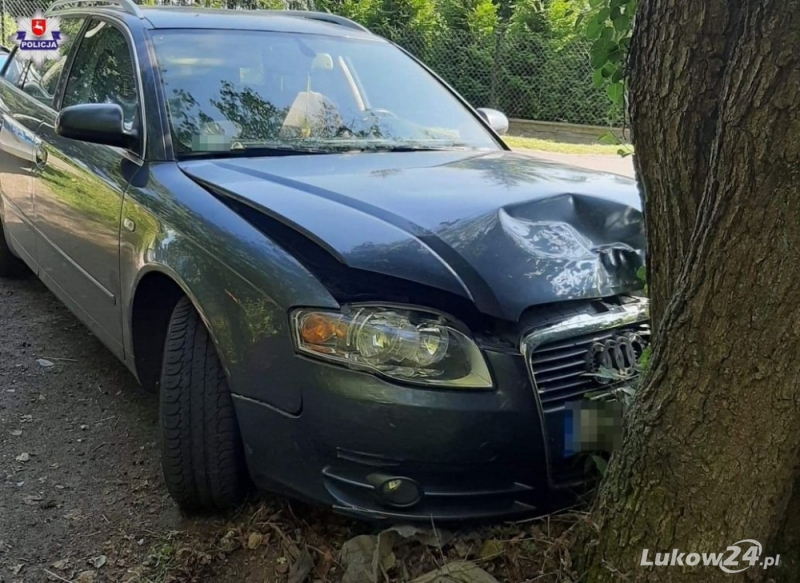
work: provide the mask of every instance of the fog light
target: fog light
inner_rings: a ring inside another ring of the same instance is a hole
[[[385,478],[376,486],[376,490],[382,502],[393,507],[404,508],[412,506],[418,503],[421,498],[421,490],[417,483],[413,480],[403,477],[392,477]]]

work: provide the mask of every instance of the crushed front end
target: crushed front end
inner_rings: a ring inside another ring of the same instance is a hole
[[[262,487],[298,496],[354,517],[375,520],[440,522],[512,518],[545,513],[572,503],[591,485],[596,473],[586,456],[607,452],[571,451],[566,436],[571,404],[613,395],[618,383],[606,381],[597,371],[609,365],[621,375],[632,374],[632,364],[649,342],[647,300],[631,296],[618,296],[602,300],[579,301],[541,306],[525,314],[514,331],[516,344],[476,336],[492,378],[492,390],[478,391],[424,389],[400,384],[368,372],[341,367],[303,355],[303,372],[294,380],[304,392],[303,411],[294,417],[250,400],[237,398],[237,410],[254,478]]]

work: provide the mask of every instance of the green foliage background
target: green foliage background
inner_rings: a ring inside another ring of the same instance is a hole
[[[427,64],[476,107],[494,107],[515,118],[583,124],[620,126],[623,121],[623,74],[636,0],[137,0],[145,4],[175,3],[246,9],[306,9],[327,11],[349,17],[401,46]],[[6,36],[17,30],[13,17],[29,16],[38,8],[47,8],[48,0],[5,0],[0,22]]]
[[[352,18],[403,47],[426,63],[474,105],[494,107],[515,118],[602,125],[619,125],[623,119],[621,100],[609,101],[606,88],[592,80],[591,49],[596,39],[588,40],[582,26],[575,26],[596,8],[586,0],[317,0],[315,7]]]
[[[617,58],[610,40],[618,44],[626,42],[602,27],[598,36],[594,36],[601,20],[597,15],[602,3],[628,4],[631,0],[538,0],[199,0],[200,4],[227,8],[313,9],[340,14],[365,25],[373,31],[395,42],[420,59],[440,75],[475,107],[494,107],[515,118],[600,125],[619,125],[623,118],[622,99],[608,100],[607,78],[616,73],[610,66],[596,75],[591,64],[593,47],[602,39],[608,59]],[[592,40],[586,40],[586,23],[591,25]],[[616,14],[615,8],[609,5],[606,20]],[[157,0],[142,0],[147,4]]]
[[[605,87],[609,97],[620,109],[624,104],[624,90],[625,68],[630,43],[637,0],[588,0],[588,9],[580,14],[577,21],[578,26],[585,24],[585,36],[593,43],[591,49],[591,63],[593,70],[593,84],[597,87]]]

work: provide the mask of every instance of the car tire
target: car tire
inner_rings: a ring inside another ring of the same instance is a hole
[[[167,489],[180,508],[186,512],[209,511],[224,511],[240,503],[247,493],[249,482],[239,428],[225,373],[209,333],[189,299],[184,297],[177,304],[172,313],[166,337],[160,387],[160,423],[162,434],[162,465]]]
[[[20,275],[25,272],[26,267],[23,261],[14,255],[7,243],[3,227],[2,220],[0,220],[0,277],[11,277]]]

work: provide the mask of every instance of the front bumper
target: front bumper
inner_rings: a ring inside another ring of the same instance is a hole
[[[368,374],[351,371],[298,356],[304,366],[312,370],[307,386],[302,386],[303,408],[299,415],[291,416],[258,402],[240,397],[234,401],[252,476],[258,486],[329,506],[340,512],[360,518],[438,521],[515,517],[540,512],[562,505],[569,493],[548,488],[544,442],[536,403],[522,355],[490,352],[486,355],[499,388],[494,391],[433,391],[399,387]],[[412,478],[423,491],[419,503],[405,509],[382,504],[375,487],[376,476]]]
[[[495,391],[429,390],[399,386],[372,375],[298,356],[296,388],[303,395],[303,410],[294,417],[257,401],[236,395],[236,410],[251,474],[259,487],[327,506],[357,518],[431,522],[518,518],[562,508],[586,490],[588,477],[582,459],[579,466],[559,457],[563,447],[563,413],[566,403],[583,399],[584,384],[592,380],[580,370],[582,359],[575,360],[576,346],[585,346],[634,333],[647,334],[646,310],[639,310],[634,318],[590,314],[571,320],[577,324],[573,338],[562,322],[548,327],[557,333],[550,337],[538,335],[523,337],[522,352],[484,351],[495,382]],[[419,488],[420,497],[411,504],[393,505],[381,493],[381,484],[401,478]],[[546,363],[538,372],[530,367],[538,359]],[[565,394],[560,404],[552,399]],[[606,322],[594,327],[590,322]]]

